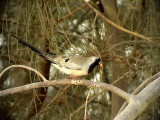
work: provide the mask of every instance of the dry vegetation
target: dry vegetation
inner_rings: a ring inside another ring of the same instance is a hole
[[[138,99],[142,99],[141,104],[137,103],[142,107],[137,110],[137,120],[160,120],[160,110],[160,100],[158,96],[160,92],[159,87],[155,84],[159,85],[160,57],[160,50],[159,46],[160,34],[160,2],[157,0],[123,0],[116,6],[113,0],[101,0],[101,3],[97,0],[90,0],[88,4],[81,0],[7,0],[0,3],[0,29],[6,40],[0,40],[0,72],[9,66],[8,71],[0,75],[0,120],[13,119],[21,119],[42,120],[47,118],[47,120],[62,120],[66,119],[79,120],[83,119],[90,120],[109,120],[116,115],[124,99],[131,103],[135,103],[124,110],[132,110],[132,107],[137,106],[135,97]],[[7,33],[13,33],[29,43],[43,50],[61,55],[72,56],[77,55],[88,56],[95,55],[101,57],[103,61],[103,70],[97,67],[89,76],[84,77],[82,81],[70,80],[67,75],[60,73],[47,62],[29,49],[21,45]],[[16,88],[16,93],[12,88],[20,86],[20,88]],[[136,96],[131,95],[133,91],[135,95],[138,93],[140,94]],[[118,94],[117,98],[111,92]],[[18,68],[18,64],[25,65]],[[37,75],[34,69],[38,70]],[[51,81],[43,82],[46,79]],[[146,85],[149,88],[143,89]],[[6,89],[11,90],[6,93]],[[42,75],[45,77],[42,81]],[[120,96],[125,99],[118,98]],[[122,112],[122,117],[125,117]],[[149,89],[151,85],[153,88]],[[142,95],[147,94],[146,97]],[[25,67],[30,66],[31,68]]]

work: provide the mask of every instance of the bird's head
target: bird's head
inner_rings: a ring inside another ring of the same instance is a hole
[[[90,58],[90,62],[91,62],[90,66],[88,70],[88,73],[92,72],[92,71],[96,66],[100,65],[102,68],[102,63],[100,58],[96,56],[91,56]]]
[[[101,68],[103,65],[102,66],[102,62],[100,58],[96,58],[95,60],[98,64],[98,66],[99,64]]]

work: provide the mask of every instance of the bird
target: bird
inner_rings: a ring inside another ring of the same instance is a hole
[[[56,68],[61,72],[67,74],[71,77],[76,79],[77,78],[81,76],[83,76],[87,75],[93,71],[93,69],[97,66],[101,66],[102,68],[102,61],[100,57],[94,56],[87,57],[79,56],[73,56],[69,57],[61,56],[63,55],[57,56],[56,54],[48,52],[43,51],[38,48],[35,47],[28,43],[16,36],[12,34],[11,35],[11,36],[17,39],[19,43],[20,43],[29,48],[33,51],[37,53],[42,57],[49,61],[51,64],[52,65]]]

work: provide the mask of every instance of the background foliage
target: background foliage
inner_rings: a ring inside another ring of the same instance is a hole
[[[88,56],[95,55],[101,57],[103,61],[103,69],[97,68],[89,75],[84,78],[88,79],[113,84],[124,81],[125,85],[123,84],[120,88],[124,89],[130,93],[133,91],[147,78],[158,72],[160,68],[160,50],[159,46],[160,32],[160,0],[117,0],[115,5],[112,4],[113,0],[108,1],[115,7],[116,14],[110,16],[105,10],[105,1],[91,0],[89,3],[108,18],[120,26],[137,33],[152,38],[150,42],[139,37],[124,32],[106,24],[107,22],[97,15],[97,13],[78,0],[12,0],[0,1],[0,26],[1,30],[0,49],[0,70],[2,70],[8,66],[14,64],[22,64],[30,66],[37,69],[49,80],[54,80],[68,78],[68,76],[60,73],[42,58],[38,57],[38,55],[22,45],[18,44],[16,40],[8,35],[8,32],[13,33],[29,43],[43,50],[61,55],[71,56],[79,55]],[[81,120],[84,116],[84,106],[89,89],[89,88],[81,86],[56,86],[52,87],[37,89],[2,97],[0,99],[0,120],[13,119],[42,119],[55,120],[70,119]],[[88,120],[101,119],[99,120],[111,119],[111,115],[114,114],[112,110],[113,105],[112,101],[113,99],[110,92],[99,89],[92,89],[88,104],[87,115]],[[21,69],[13,69],[0,78],[0,88],[1,90],[22,85],[33,82],[42,81],[38,76],[31,72],[20,68]],[[141,116],[136,119],[140,120],[160,120],[159,110],[160,106],[159,97],[155,102],[151,104]],[[119,71],[123,71],[121,75],[113,72],[114,67]],[[115,101],[114,106],[118,106],[119,99]],[[116,67],[115,62],[120,65],[126,67]],[[112,8],[108,13],[114,13]],[[112,34],[108,32],[113,30]],[[114,41],[113,36],[117,38]]]

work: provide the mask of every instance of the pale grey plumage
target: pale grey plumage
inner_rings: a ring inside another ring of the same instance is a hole
[[[59,56],[60,57],[56,57],[54,60],[55,63],[53,63],[53,67],[54,66],[61,71],[65,73],[70,75],[70,74],[74,76],[80,76],[87,75],[89,72],[88,73],[90,65],[95,62],[96,59],[100,59],[99,58],[95,56],[87,57],[75,56],[77,57],[63,57]],[[93,68],[94,70],[94,67]]]
[[[44,51],[39,50],[41,49],[36,48],[22,40],[14,35],[11,35],[15,38],[18,39],[19,42],[24,45],[28,47],[39,54],[39,55],[43,57],[47,60],[51,62],[53,66],[60,70],[62,72],[66,74],[68,74],[72,76],[81,76],[86,75],[92,71],[97,65],[101,65],[101,60],[100,58],[95,56],[87,57],[75,56],[77,57],[70,57],[56,56],[56,55],[52,53],[48,53]]]

